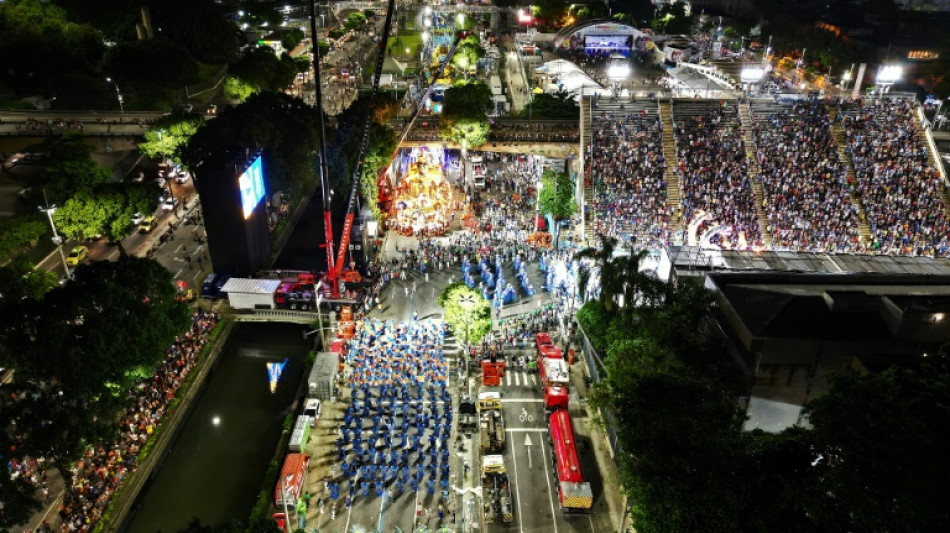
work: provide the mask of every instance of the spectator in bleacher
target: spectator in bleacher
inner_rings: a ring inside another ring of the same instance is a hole
[[[852,252],[861,249],[858,221],[846,180],[846,170],[838,159],[837,146],[831,135],[831,126],[826,107],[816,102],[800,102],[788,107],[754,114],[754,127],[760,175],[765,197],[764,205],[773,246],[788,247],[798,250],[820,252]]]

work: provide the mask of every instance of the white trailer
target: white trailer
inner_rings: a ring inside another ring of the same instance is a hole
[[[221,290],[227,294],[230,306],[234,309],[240,310],[247,309],[271,309],[275,308],[274,295],[281,282],[280,280],[264,279],[230,278],[225,284]]]

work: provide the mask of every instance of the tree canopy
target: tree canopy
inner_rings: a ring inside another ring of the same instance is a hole
[[[530,102],[525,106],[521,113],[522,116],[533,115],[531,116],[547,119],[579,119],[580,109],[578,104],[575,98],[572,94],[565,91],[560,91],[554,94],[544,93],[534,95]]]
[[[548,169],[543,172],[541,178],[542,186],[539,194],[540,198],[540,208],[542,215],[549,214],[557,220],[569,219],[578,209],[574,198],[574,183],[566,173],[558,172]]]
[[[80,265],[65,286],[47,289],[22,291],[19,301],[0,300],[0,366],[17,368],[17,380],[2,386],[3,393],[0,397],[0,439],[18,456],[43,456],[53,459],[61,471],[68,475],[69,467],[88,443],[113,437],[117,429],[116,419],[136,381],[151,374],[176,336],[189,325],[189,312],[185,304],[176,300],[171,275],[164,267],[151,260],[123,255],[115,262],[103,261]],[[0,483],[0,502],[22,501],[24,493],[32,497],[35,488],[11,484],[4,478]],[[8,526],[9,515],[1,514],[0,519]]]
[[[478,343],[491,329],[491,305],[477,290],[471,289],[462,282],[456,282],[446,287],[439,297],[438,303],[444,310],[444,320],[452,330],[454,335],[463,343],[467,345]]]
[[[92,190],[80,190],[64,203],[53,215],[58,229],[63,235],[81,240],[100,235],[106,236],[112,241],[118,241],[129,233],[133,228],[131,220],[135,212],[150,213],[155,210],[160,191],[159,186],[152,181],[141,183],[132,183],[126,182],[105,184]]]
[[[180,162],[180,151],[188,142],[205,121],[200,116],[175,114],[161,117],[153,123],[149,130],[144,133],[144,141],[139,144],[139,149],[142,154],[154,160],[162,160],[169,159],[175,162]]]
[[[492,108],[492,101],[491,90],[483,82],[468,82],[451,87],[445,91],[444,103],[440,123],[440,134],[443,138],[471,149],[482,146],[487,140],[490,129],[487,113]]]
[[[297,72],[296,62],[286,52],[279,57],[274,53],[274,49],[268,46],[260,46],[246,51],[229,69],[230,74],[255,87],[260,91],[278,91],[284,89],[293,82]]]
[[[243,104],[224,110],[215,120],[204,123],[180,151],[181,162],[193,170],[199,169],[199,164],[220,161],[224,154],[246,149],[262,151],[264,160],[266,189],[270,191],[283,190],[288,193],[312,190],[316,183],[313,164],[313,156],[318,142],[317,111],[300,100],[282,93],[264,92],[250,96]]]

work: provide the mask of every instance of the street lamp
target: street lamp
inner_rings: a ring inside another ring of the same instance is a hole
[[[62,246],[64,240],[57,232],[53,218],[53,214],[58,207],[54,204],[45,208],[38,206],[38,210],[47,214],[53,233],[52,241],[56,245],[63,264],[65,275],[68,279],[70,277],[70,273],[64,252]],[[44,189],[44,200],[46,195]]]
[[[123,97],[116,82],[110,77],[105,77],[106,81],[113,84],[117,95],[117,99],[120,107],[120,113],[124,113]]]
[[[473,294],[461,294],[458,299],[459,306],[465,311],[465,335],[466,355],[468,355],[469,351],[471,312],[476,304]],[[467,359],[465,359],[467,366]]]
[[[887,92],[892,85],[900,80],[904,69],[898,65],[887,65],[880,68],[876,77],[876,83],[881,86],[880,93],[883,94]]]

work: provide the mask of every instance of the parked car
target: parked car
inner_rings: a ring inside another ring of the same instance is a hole
[[[88,248],[84,246],[76,246],[71,250],[70,254],[66,257],[66,262],[68,266],[75,266],[79,264],[88,257]]]
[[[180,184],[184,184],[185,183],[191,178],[190,173],[186,171],[183,171],[179,173],[175,179],[176,183]]]
[[[145,218],[145,215],[140,212],[136,212],[133,216],[131,220],[131,221],[133,225],[137,226],[142,223],[142,222]]]

